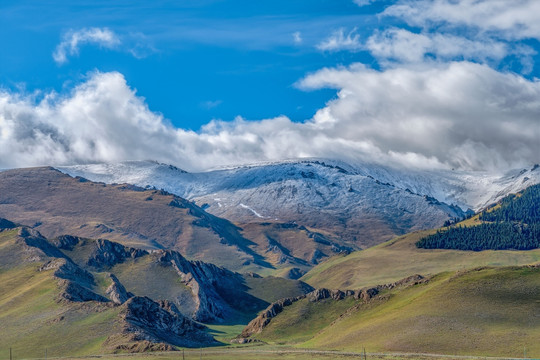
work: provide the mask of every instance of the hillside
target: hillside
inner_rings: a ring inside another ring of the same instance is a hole
[[[330,239],[338,245],[354,249],[369,247],[412,231],[439,227],[447,220],[462,217],[469,208],[478,210],[500,199],[508,194],[517,192],[530,185],[540,182],[540,168],[536,166],[530,168],[512,170],[505,174],[478,172],[434,170],[416,170],[393,168],[368,163],[352,164],[326,159],[298,159],[288,161],[264,163],[220,169],[199,173],[188,173],[173,166],[147,161],[130,161],[113,164],[78,165],[58,168],[68,174],[108,183],[129,183],[163,189],[195,202],[209,212],[238,224],[243,228],[250,224],[274,222],[281,223],[294,223],[328,235],[334,235],[338,240]],[[325,255],[333,255],[325,249],[318,250]]]
[[[540,267],[526,267],[478,268],[470,270],[443,273],[420,282],[381,291],[372,298],[357,298],[351,295],[342,299],[329,298],[317,300],[306,297],[287,306],[259,333],[252,335],[256,338],[274,344],[288,344],[303,348],[360,351],[365,347],[368,351],[379,352],[431,353],[465,355],[522,357],[525,349],[529,357],[540,357],[540,306],[537,300],[540,296]]]
[[[526,265],[540,262],[540,250],[536,245],[539,240],[537,224],[540,185],[533,185],[519,193],[506,196],[500,202],[472,217],[451,226],[440,229],[421,231],[402,236],[372,248],[333,258],[317,266],[301,278],[315,287],[325,287],[340,288],[359,287],[395,281],[403,277],[418,273],[426,275],[480,266]],[[500,219],[507,219],[501,223]]]
[[[72,356],[81,354],[173,350],[177,347],[195,347],[224,345],[213,337],[221,334],[194,320],[220,324],[245,324],[271,302],[283,297],[299,296],[313,289],[298,281],[270,277],[264,278],[251,274],[242,275],[201,261],[189,261],[173,250],[148,251],[126,247],[118,243],[67,236],[47,239],[34,229],[21,226],[0,218],[0,280],[2,284],[0,291],[0,349],[15,348],[18,356],[33,357],[41,356],[46,348],[51,356]]]
[[[410,275],[415,274],[429,275],[447,271],[453,271],[472,268],[479,266],[501,266],[534,264],[540,261],[540,249],[524,251],[503,250],[499,251],[489,250],[477,252],[439,249],[418,249],[415,243],[427,235],[436,232],[433,230],[412,233],[362,251],[355,252],[345,256],[337,256],[315,267],[301,279],[316,288],[325,287],[342,289],[363,287],[393,282]]]
[[[123,299],[101,296],[109,286],[118,296],[124,288],[112,279],[105,281],[79,267],[35,231],[27,228],[17,228],[0,231],[0,280],[2,284],[0,291],[0,348],[14,347],[19,356],[30,357],[42,356],[46,348],[51,356],[71,355],[128,350],[136,351],[145,350],[172,349],[171,345],[186,346],[210,345],[217,343],[206,333],[204,326],[196,324],[182,315],[166,309],[150,299],[126,294],[124,289]]]
[[[174,167],[158,163],[137,161],[114,164],[81,165],[70,167],[61,167],[60,170],[74,176],[82,176],[92,180],[110,183],[125,182],[164,189],[170,192],[194,201],[208,212],[235,222],[242,228],[260,223],[294,223],[329,236],[336,245],[354,249],[358,249],[373,245],[410,231],[438,226],[448,219],[464,215],[462,209],[435,200],[387,181],[383,169],[373,166],[358,168],[340,162],[325,160],[299,160],[287,162],[259,164],[199,173],[188,173]],[[318,250],[325,255],[332,255],[325,249]]]
[[[498,250],[508,249],[523,250],[540,248],[540,184],[531,186],[515,195],[510,195],[502,199],[498,204],[483,211],[477,216],[479,223],[472,226],[465,224],[459,224],[444,228],[418,241],[417,246],[421,248],[432,249],[436,248],[443,249],[452,249],[480,251],[489,249]]]
[[[256,224],[243,229],[226,220],[210,214],[191,202],[162,190],[148,189],[126,184],[107,185],[69,176],[51,168],[39,168],[10,170],[0,172],[0,217],[7,217],[19,223],[33,227],[48,237],[52,237],[67,234],[90,238],[106,238],[129,246],[146,249],[168,249],[180,251],[184,256],[225,266],[233,270],[254,271],[261,273],[270,273],[277,268],[300,268],[303,273],[322,259],[345,250],[337,244],[334,237],[289,224],[274,226],[270,224]]]

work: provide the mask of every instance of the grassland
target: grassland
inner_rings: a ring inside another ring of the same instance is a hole
[[[416,232],[399,237],[374,247],[365,250],[352,253],[346,256],[336,256],[315,267],[301,279],[316,288],[358,289],[363,287],[394,282],[413,274],[429,275],[449,271],[462,270],[480,266],[508,266],[534,264],[540,262],[540,249],[521,251],[483,251],[479,252],[452,250],[436,250],[420,249],[414,244],[423,237],[434,232],[434,230]],[[474,222],[473,218],[470,222]]]
[[[35,264],[28,264],[0,273],[0,334],[0,349],[7,349],[12,347],[18,358],[28,358],[41,357],[46,349],[50,357],[68,354],[76,355],[94,353],[100,353],[104,341],[115,329],[114,319],[117,315],[118,308],[106,308],[95,303],[85,304],[69,304],[56,302],[56,297],[58,290],[56,282],[49,272],[38,272]]]
[[[320,360],[343,359],[363,359],[363,355],[355,352],[344,352],[303,350],[264,346],[266,347],[239,349],[232,348],[216,349],[190,350],[173,352],[137,354],[119,354],[83,356],[68,357],[69,359],[78,360],[90,360],[94,359],[105,360],[120,360],[124,359],[143,360],[197,360],[201,359],[208,360],[252,360],[256,359],[269,360]],[[455,356],[432,354],[390,353],[374,353],[366,352],[366,359],[385,360],[447,360],[451,359],[472,360],[508,360],[508,357],[499,357]],[[4,354],[0,351],[0,357]],[[49,356],[48,359],[54,359]]]
[[[361,302],[345,311],[339,301],[330,302],[317,315],[318,319],[330,324],[321,329],[315,328],[309,340],[295,345],[302,348],[325,349],[339,351],[361,351],[363,347],[373,352],[392,352],[429,353],[464,355],[523,357],[524,348],[530,356],[540,357],[540,267],[504,267],[500,268],[482,268],[464,271],[442,273],[433,277],[429,282],[404,289],[393,290],[366,304]],[[296,339],[305,340],[306,330],[313,322],[313,316],[305,316],[314,305],[303,299],[279,314],[262,333],[256,336],[261,340],[276,344],[295,344]],[[289,329],[283,325],[288,322],[292,325]],[[334,316],[341,311],[342,316]],[[280,318],[284,323],[279,323]]]

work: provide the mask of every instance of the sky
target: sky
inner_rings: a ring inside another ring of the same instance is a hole
[[[477,170],[499,172],[540,162],[540,0],[348,0],[246,1],[242,0],[112,1],[17,1],[0,2],[0,168],[153,159],[193,171],[203,171],[220,166],[305,157],[319,157],[415,168]]]

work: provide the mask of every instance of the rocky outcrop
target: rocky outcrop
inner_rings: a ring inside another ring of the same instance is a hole
[[[199,261],[188,261],[179,253],[175,251],[165,250],[159,250],[154,252],[157,257],[157,262],[164,266],[172,266],[176,271],[180,277],[183,284],[190,288],[195,304],[196,309],[193,314],[193,318],[198,321],[208,321],[224,319],[232,310],[231,306],[224,299],[222,295],[228,289],[232,289],[239,292],[246,286],[242,284],[242,279],[241,275],[217,266]]]
[[[317,289],[307,294],[307,297],[310,302],[317,302],[326,299],[341,300],[348,296],[352,296],[356,293],[351,290],[342,291],[340,290],[332,290],[323,288],[321,289]]]
[[[78,237],[69,235],[61,235],[49,241],[53,244],[53,245],[60,249],[72,251],[74,248],[82,239]]]
[[[169,306],[169,309],[163,307],[158,303],[147,297],[140,297],[136,296],[131,298],[124,303],[120,314],[123,324],[123,332],[130,335],[132,340],[139,341],[147,341],[153,343],[167,343],[175,346],[190,347],[197,347],[213,345],[218,345],[212,336],[207,333],[202,325],[196,323],[182,315]]]
[[[363,300],[365,303],[374,297],[379,294],[380,290],[377,288],[365,288],[358,291],[354,294],[355,299],[359,300]]]
[[[148,254],[146,250],[132,248],[124,246],[118,243],[103,239],[98,239],[95,243],[95,248],[87,262],[88,265],[98,268],[98,269],[109,268],[124,261],[129,258],[137,258]]]
[[[93,286],[95,282],[92,274],[76,265],[71,260],[64,258],[56,258],[56,259],[49,261],[39,268],[40,271],[55,270],[54,276],[58,278],[68,280],[86,285],[87,286]]]
[[[68,301],[77,302],[95,301],[100,302],[109,302],[109,299],[97,294],[85,287],[75,282],[69,280],[61,279],[59,282],[59,286],[61,291],[57,298],[57,301],[68,300]]]
[[[283,311],[284,307],[292,305],[293,303],[306,297],[306,295],[296,297],[292,298],[287,298],[279,300],[273,303],[265,310],[249,323],[244,329],[238,339],[244,338],[248,338],[252,335],[260,332],[270,323],[271,319],[275,317]]]
[[[109,274],[109,278],[110,278],[112,282],[110,286],[106,290],[106,294],[109,296],[110,300],[117,304],[122,304],[126,302],[126,301],[134,296],[132,293],[128,292],[118,279],[114,274]]]
[[[57,258],[66,258],[66,256],[57,248],[48,242],[46,238],[41,235],[38,231],[31,228],[25,227],[21,227],[18,232],[18,241],[23,242],[27,247],[34,248],[29,250],[29,257],[27,257],[28,261],[44,260],[48,257]],[[38,251],[33,250],[37,249]]]

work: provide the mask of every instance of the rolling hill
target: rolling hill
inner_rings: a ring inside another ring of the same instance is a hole
[[[441,354],[518,357],[524,355],[524,349],[529,357],[538,357],[540,353],[540,344],[537,340],[540,335],[540,268],[536,266],[485,268],[445,272],[420,281],[382,290],[371,298],[361,298],[351,295],[340,298],[330,298],[318,299],[307,296],[287,306],[264,327],[261,332],[253,334],[254,338],[273,344],[292,345],[298,347],[361,352],[364,347],[371,352],[435,353]]]
[[[0,291],[0,349],[15,348],[19,357],[39,357],[47,349],[50,356],[73,356],[81,354],[173,350],[177,347],[194,347],[223,345],[213,337],[219,334],[197,321],[226,324],[244,324],[267,305],[281,297],[296,296],[309,292],[312,288],[298,281],[269,277],[263,278],[254,274],[241,274],[200,261],[189,261],[173,250],[159,250],[149,251],[127,247],[107,240],[93,240],[66,235],[48,240],[34,229],[0,219],[0,280],[2,284]]]

